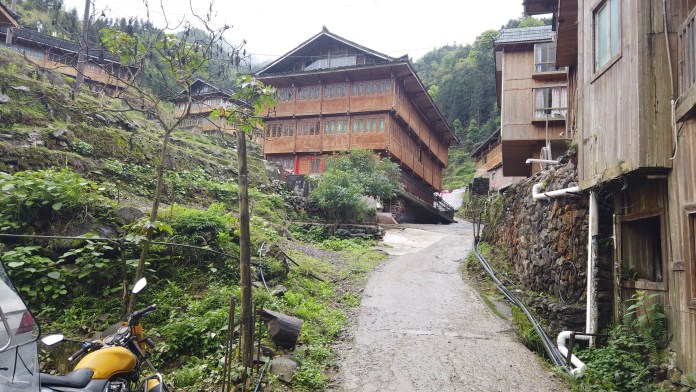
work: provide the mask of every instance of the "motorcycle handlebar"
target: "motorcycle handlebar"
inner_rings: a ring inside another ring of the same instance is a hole
[[[80,358],[91,349],[95,347],[101,346],[101,343],[93,342],[84,342],[83,344],[82,342],[82,347],[68,358],[68,362],[73,362]]]
[[[143,309],[134,311],[131,315],[130,320],[132,321],[136,321],[138,320],[145,315],[152,312],[156,310],[157,308],[155,304],[153,304]]]
[[[75,361],[76,360],[86,353],[87,349],[86,347],[82,347],[76,352],[69,357],[68,356],[68,361],[71,362]]]

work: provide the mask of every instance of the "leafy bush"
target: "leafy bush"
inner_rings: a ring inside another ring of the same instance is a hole
[[[364,195],[385,199],[393,197],[399,188],[400,184],[400,170],[398,165],[388,159],[379,159],[373,152],[365,150],[351,150],[350,152],[333,157],[327,161],[325,172],[319,178],[316,186],[309,196],[310,202],[321,211],[324,219],[335,224],[342,222],[361,222],[368,213],[369,207],[361,200]]]
[[[171,217],[169,223],[173,230],[173,235],[171,239],[174,242],[182,243],[199,246],[210,246],[214,248],[218,248],[218,237],[219,233],[229,232],[229,229],[221,216],[213,212],[191,209],[187,209],[179,207]]]
[[[34,253],[41,248],[38,246],[24,246],[2,253],[2,259],[5,264],[9,268],[9,272],[19,291],[23,293],[23,297],[27,299],[32,306],[37,306],[43,302],[51,302],[63,295],[67,294],[66,282],[65,276],[58,269],[59,262],[55,262],[48,258]]]
[[[93,213],[101,206],[106,203],[106,199],[100,193],[104,188],[99,188],[97,184],[84,178],[68,169],[64,169],[60,171],[51,169],[39,171],[26,171],[18,172],[12,175],[0,171],[0,230],[6,230],[19,227],[39,220],[47,220],[58,215],[69,216],[84,216],[89,213]]]
[[[348,221],[356,222],[360,222],[367,210],[367,206],[361,199],[364,193],[364,189],[356,181],[352,173],[339,170],[333,170],[335,171],[325,172],[321,177],[316,188],[310,193],[309,200],[317,206],[322,212],[325,219],[335,224]]]
[[[74,138],[70,144],[70,149],[74,152],[79,154],[83,156],[88,156],[92,154],[94,149],[92,145],[79,139],[80,138]]]
[[[665,347],[667,341],[665,317],[661,303],[657,301],[658,294],[648,295],[642,291],[638,291],[629,301],[634,303],[624,311],[622,323],[612,326],[609,331],[609,336],[605,346],[585,350],[578,353],[578,357],[586,363],[582,377],[575,381],[575,389],[602,391],[609,390],[653,391],[657,389],[654,384],[656,372],[661,361],[659,350]]]

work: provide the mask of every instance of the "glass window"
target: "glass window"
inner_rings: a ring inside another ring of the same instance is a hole
[[[284,88],[278,89],[276,94],[279,102],[292,101],[294,98],[294,88],[290,87],[291,88]]]
[[[534,89],[535,108],[534,115],[534,119],[555,118],[565,118],[567,111],[567,87],[563,86],[555,87]]]
[[[310,163],[310,174],[319,174],[321,170],[321,158],[311,158]]]
[[[379,131],[382,132],[385,130],[385,119],[384,117],[380,117],[379,120]]]
[[[595,47],[595,70],[599,69],[606,64],[619,53],[620,39],[619,6],[619,0],[606,0],[603,4],[595,10],[594,17]]]
[[[545,43],[540,43],[535,45],[535,72],[550,72],[562,70],[566,70],[566,67],[558,67],[555,65],[556,57],[556,42],[547,42]]]

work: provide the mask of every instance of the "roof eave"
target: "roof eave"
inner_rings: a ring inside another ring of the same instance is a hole
[[[288,58],[294,55],[299,51],[311,43],[323,36],[326,36],[336,40],[372,55],[380,58],[386,61],[395,61],[396,59],[384,54],[363,46],[339,36],[330,32],[325,27],[322,31],[302,43],[287,53],[271,63],[262,69],[257,71],[255,75],[260,76],[268,70],[279,64]]]

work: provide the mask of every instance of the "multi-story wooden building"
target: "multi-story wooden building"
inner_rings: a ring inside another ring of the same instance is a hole
[[[224,119],[211,119],[210,116],[213,110],[228,106],[234,105],[233,93],[210,82],[201,79],[197,79],[191,84],[190,93],[186,90],[168,100],[175,105],[175,116],[179,117],[183,115],[189,102],[190,104],[189,115],[182,122],[180,127],[186,129],[204,132],[213,132],[218,131],[226,133],[234,133],[233,129],[225,123]]]
[[[500,134],[500,129],[498,129],[483,142],[482,142],[472,154],[472,156],[475,160],[475,177],[487,178],[489,181],[489,189],[492,191],[502,191],[525,178],[520,176],[515,177],[509,176],[504,176],[502,166],[503,162],[501,141]]]
[[[609,266],[610,278],[600,272],[590,282],[614,286],[614,317],[618,312],[619,306],[638,290],[657,295],[667,314],[671,348],[677,355],[677,363],[684,372],[696,372],[696,0],[647,0],[638,2],[617,0],[525,0],[527,14],[554,13],[558,33],[556,66],[569,66],[569,80],[575,92],[570,102],[569,128],[573,129],[578,147],[578,171],[580,187],[590,193],[589,271]],[[588,296],[590,310],[597,307],[594,293],[590,289]],[[599,316],[590,311],[590,330]]]
[[[288,173],[309,175],[318,174],[323,170],[324,156],[356,148],[372,150],[399,163],[402,170],[402,182],[407,192],[400,196],[416,209],[422,207],[438,212],[433,206],[437,201],[433,193],[442,189],[442,170],[447,164],[449,146],[458,140],[431,99],[407,58],[393,58],[347,40],[325,29],[259,71],[256,76],[259,80],[278,88],[278,101],[274,117],[267,118],[268,129],[264,143],[264,154],[267,160],[280,163]],[[451,220],[451,211],[447,211],[447,220]]]
[[[0,28],[15,27],[19,26],[17,15],[9,9],[2,3],[0,3]]]
[[[496,80],[496,89],[499,107],[501,111],[501,126],[502,170],[504,176],[528,176],[540,169],[540,164],[536,162],[527,164],[528,159],[541,159],[552,160],[566,152],[566,141],[569,135],[566,131],[568,89],[566,68],[556,66],[555,62],[556,52],[555,33],[550,25],[537,27],[503,29],[495,42]]]
[[[72,77],[77,76],[77,60],[80,44],[44,34],[37,31],[24,28],[15,28],[12,33],[12,43],[6,47],[6,28],[0,28],[0,47],[5,47],[23,54],[28,59],[40,67]],[[125,87],[123,80],[127,80],[129,73],[127,67],[119,62],[106,50],[100,48],[90,49],[84,71],[85,81],[92,89],[102,89],[108,93],[112,93]]]

